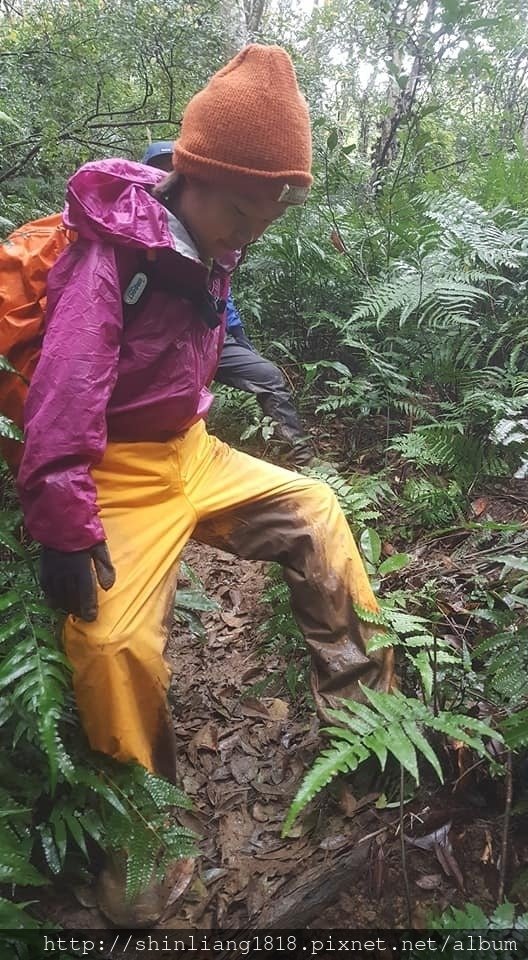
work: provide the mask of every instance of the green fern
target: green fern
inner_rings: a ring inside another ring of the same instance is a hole
[[[25,929],[38,929],[41,925],[29,915],[26,908],[32,905],[35,901],[29,901],[17,903],[0,897],[0,927],[3,931],[0,935],[0,943],[7,947],[11,947],[13,951],[8,955],[18,960],[21,954],[13,952],[20,946],[19,940],[10,940],[7,930]]]
[[[367,654],[389,646],[400,649],[418,678],[425,702],[431,702],[434,682],[446,669],[454,669],[458,672],[462,667],[461,657],[442,636],[433,636],[430,621],[423,617],[401,609],[396,605],[396,601],[407,604],[409,598],[390,595],[381,599],[381,610],[376,613],[355,607],[356,611],[363,621],[383,627],[381,631],[370,636],[366,644]]]
[[[280,679],[284,680],[291,696],[295,698],[303,688],[307,688],[308,659],[302,633],[293,615],[288,587],[283,578],[282,566],[273,563],[268,571],[266,586],[261,598],[271,611],[258,629],[264,638],[264,647],[278,650],[281,656],[285,658],[287,663]],[[264,689],[273,678],[267,674]],[[252,688],[252,694],[257,692]]]
[[[4,415],[0,413],[0,437],[6,439],[22,441],[23,439],[23,433],[13,422],[13,421]]]
[[[373,284],[373,290],[366,295],[350,319],[351,324],[367,318],[375,319],[378,329],[387,318],[396,315],[402,328],[412,317],[418,325],[424,324],[434,327],[441,327],[476,323],[471,314],[480,302],[489,297],[489,293],[470,282],[456,277],[453,271],[446,276],[436,276],[437,264],[430,258],[422,262],[421,267],[399,261],[392,266],[392,275]],[[481,273],[478,278],[482,283],[489,277]]]
[[[187,855],[195,846],[191,832],[172,826],[172,807],[191,805],[182,791],[140,768],[118,764],[89,752],[72,703],[70,667],[60,647],[55,617],[40,597],[34,569],[34,547],[27,548],[20,540],[20,512],[8,508],[0,510],[0,542],[3,546],[3,560],[0,569],[0,723],[3,747],[0,757],[0,882],[9,884],[15,894],[18,886],[38,886],[67,870],[71,874],[82,873],[83,863],[89,866],[94,843],[104,851],[115,850],[118,837],[124,850],[130,845],[129,887],[132,894],[157,871],[162,871],[170,859]],[[13,928],[26,915],[22,907],[13,913]],[[5,499],[9,505],[10,495],[7,486]],[[25,926],[33,925],[29,915]]]
[[[484,690],[489,698],[502,705],[507,704],[512,707],[520,705],[528,695],[528,627],[516,624],[508,630],[497,633],[478,644],[473,651],[473,659],[485,663],[485,675]]]
[[[214,611],[219,609],[219,603],[207,595],[203,583],[189,564],[182,562],[180,570],[180,577],[187,581],[182,588],[178,587],[174,601],[174,616],[175,622],[185,624],[192,634],[202,640],[206,640],[206,632],[201,617],[201,613]]]
[[[387,619],[383,610],[371,610],[364,607],[357,603],[353,603],[353,608],[359,619],[367,623],[384,627],[388,625]]]
[[[524,249],[524,229],[522,217],[513,211],[497,210],[492,213],[485,210],[477,203],[453,191],[434,198],[424,196],[425,208],[425,216],[440,227],[441,247],[446,250],[467,257],[469,261],[482,263],[493,268],[505,267],[511,269],[517,268],[525,262],[527,254]],[[502,226],[497,223],[494,217],[502,221]]]
[[[454,480],[450,480],[443,483],[423,478],[410,478],[405,484],[402,496],[403,502],[408,504],[409,518],[416,524],[424,528],[439,527],[446,526],[454,520],[463,518],[462,508],[466,504],[459,484]]]
[[[59,768],[67,763],[67,757],[59,731],[59,724],[70,683],[70,670],[64,654],[58,649],[53,616],[49,608],[32,596],[33,588],[20,579],[18,588],[4,594],[0,606],[0,644],[4,643],[4,654],[0,662],[0,692],[4,700],[4,711],[0,722],[5,723],[9,720],[18,724],[20,734],[22,730],[30,743],[37,737],[49,763],[51,790],[55,790]],[[5,651],[5,643],[16,637],[18,641]]]
[[[499,722],[499,728],[504,738],[506,745],[513,750],[528,747],[528,707],[517,711]]]
[[[111,839],[111,845],[115,851],[126,855],[126,894],[131,900],[155,877],[161,879],[167,866],[172,860],[196,854],[196,836],[188,829],[172,825],[167,820],[167,812],[172,806],[190,808],[191,804],[188,798],[173,785],[148,773],[141,767],[130,768],[124,776],[121,771],[114,771],[108,786],[120,800],[125,809],[114,808],[106,825],[107,832]]]
[[[491,290],[506,283],[505,271],[519,268],[525,261],[524,238],[525,226],[521,217],[510,216],[507,228],[498,224],[493,217],[500,213],[490,214],[474,202],[455,193],[415,198],[414,202],[429,223],[424,226],[422,237],[413,244],[418,255],[413,262],[394,260],[386,276],[370,281],[369,288],[350,319],[350,325],[367,318],[373,319],[378,328],[392,317],[397,318],[400,327],[411,322],[431,328],[451,329],[478,324],[477,313],[492,296]],[[499,214],[504,221],[505,215],[503,211]]]
[[[485,931],[505,929],[510,930],[528,930],[528,912],[516,916],[516,906],[506,901],[495,908],[490,916],[486,915],[480,906],[471,902],[465,903],[461,909],[451,906],[439,916],[433,914],[428,917],[428,924],[432,929]],[[503,950],[498,954],[493,951],[496,958],[503,954]]]
[[[438,466],[453,475],[453,481],[466,486],[473,482],[476,476],[504,476],[509,470],[508,465],[489,436],[494,421],[491,419],[483,424],[471,426],[469,412],[461,404],[456,409],[458,414],[464,414],[467,418],[428,424],[421,424],[410,434],[393,438],[390,447],[401,452],[405,458],[421,467]]]
[[[4,821],[0,826],[0,883],[5,884],[15,883],[27,886],[38,886],[48,883],[47,879],[28,861],[32,850],[33,840],[19,823],[15,826]]]
[[[330,727],[325,730],[331,737],[331,746],[322,752],[305,778],[287,814],[282,833],[287,836],[296,818],[317,793],[340,773],[353,773],[366,758],[374,754],[384,770],[388,754],[392,755],[419,784],[418,759],[420,755],[427,759],[442,783],[443,776],[438,758],[421,730],[426,729],[440,733],[469,745],[481,756],[487,756],[483,737],[501,737],[482,721],[446,711],[434,716],[422,702],[397,692],[389,694],[362,687],[370,706],[344,699],[342,709],[329,711],[330,715],[341,723],[343,727]]]
[[[358,475],[347,477],[324,468],[314,467],[306,471],[310,476],[324,480],[334,493],[344,514],[354,530],[363,527],[372,519],[377,519],[380,515],[380,506],[383,501],[393,497],[390,485],[383,476],[374,474],[368,477]]]

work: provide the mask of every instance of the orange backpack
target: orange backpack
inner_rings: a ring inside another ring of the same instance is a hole
[[[0,371],[0,413],[10,418],[18,427],[23,428],[23,410],[29,383],[39,358],[43,338],[47,279],[48,271],[75,235],[64,227],[61,214],[54,214],[45,218],[27,223],[15,230],[0,245],[0,355],[5,357],[18,373]],[[0,442],[0,451],[12,470],[16,471],[22,454],[22,445],[15,441],[5,439]]]

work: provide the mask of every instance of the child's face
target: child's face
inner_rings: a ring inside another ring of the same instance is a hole
[[[178,212],[191,234],[203,259],[222,259],[228,251],[240,249],[256,239],[277,219],[289,208],[287,204],[237,193],[223,188],[189,180],[184,183],[179,199]]]

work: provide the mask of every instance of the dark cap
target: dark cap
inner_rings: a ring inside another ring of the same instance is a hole
[[[172,155],[174,146],[174,141],[154,141],[147,149],[141,160],[142,163],[148,165],[163,156]]]

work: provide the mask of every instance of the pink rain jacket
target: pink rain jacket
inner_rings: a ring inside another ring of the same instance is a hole
[[[64,221],[80,237],[60,257],[49,273],[46,329],[41,356],[31,383],[25,409],[25,450],[17,479],[27,527],[32,537],[47,546],[66,551],[85,549],[106,538],[97,509],[97,492],[89,470],[102,458],[107,441],[162,441],[181,433],[205,416],[213,400],[207,388],[217,368],[224,336],[223,303],[229,292],[229,271],[215,263],[211,271],[200,261],[193,242],[181,223],[150,195],[150,188],[164,175],[154,168],[121,160],[107,160],[86,164],[69,180]]]

